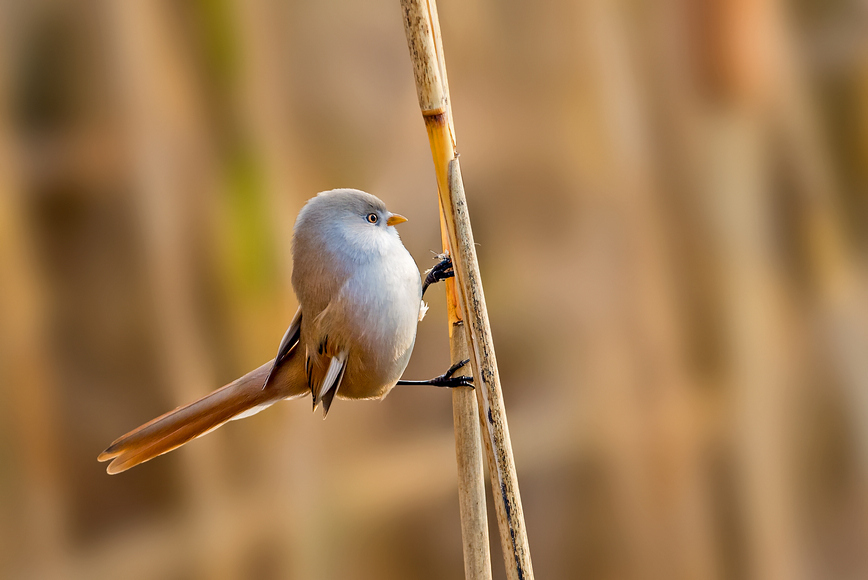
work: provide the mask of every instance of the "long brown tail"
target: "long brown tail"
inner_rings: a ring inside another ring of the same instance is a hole
[[[102,462],[112,460],[107,469],[108,474],[116,474],[174,449],[221,426],[229,420],[251,415],[283,398],[300,393],[289,393],[286,389],[262,388],[272,365],[272,360],[240,378],[194,402],[160,416],[115,440],[97,459]]]

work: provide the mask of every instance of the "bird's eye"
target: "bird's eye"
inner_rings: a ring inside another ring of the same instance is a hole
[[[378,221],[378,215],[375,213],[371,213],[366,216],[367,221],[372,224],[376,224]]]

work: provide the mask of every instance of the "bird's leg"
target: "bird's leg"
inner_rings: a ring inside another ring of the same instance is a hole
[[[454,272],[451,257],[447,254],[443,254],[439,263],[429,270],[423,282],[422,289],[423,298],[428,287],[432,284],[454,277]]]
[[[473,388],[473,376],[453,376],[456,371],[466,365],[470,359],[465,359],[451,366],[446,373],[432,379],[423,381],[415,381],[399,380],[396,385],[427,386],[432,386],[453,388],[458,387],[469,387]]]

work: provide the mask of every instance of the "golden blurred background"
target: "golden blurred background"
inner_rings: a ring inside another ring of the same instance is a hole
[[[462,166],[494,332],[536,576],[554,579],[852,579],[868,577],[868,4],[859,0],[547,0],[541,1],[443,0],[439,6]],[[297,305],[289,283],[291,227],[298,209],[316,192],[337,187],[365,188],[411,219],[400,231],[421,269],[429,268],[440,243],[435,183],[397,1],[143,0],[12,0],[0,3],[0,577],[19,579],[354,579],[459,578],[463,574],[450,394],[437,389],[397,389],[384,402],[337,402],[325,423],[302,401],[284,403],[122,475],[109,477],[95,458],[116,436],[271,359]],[[435,287],[406,378],[430,378],[449,366],[443,290]],[[490,517],[494,577],[504,578],[496,526]]]

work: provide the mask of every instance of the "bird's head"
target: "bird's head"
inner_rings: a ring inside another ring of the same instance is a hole
[[[299,214],[295,228],[295,236],[298,242],[300,237],[316,237],[319,244],[324,244],[330,251],[344,251],[363,256],[367,254],[381,254],[402,243],[394,226],[407,221],[404,216],[390,212],[379,198],[363,191],[351,189],[337,189],[320,193],[309,201]]]

